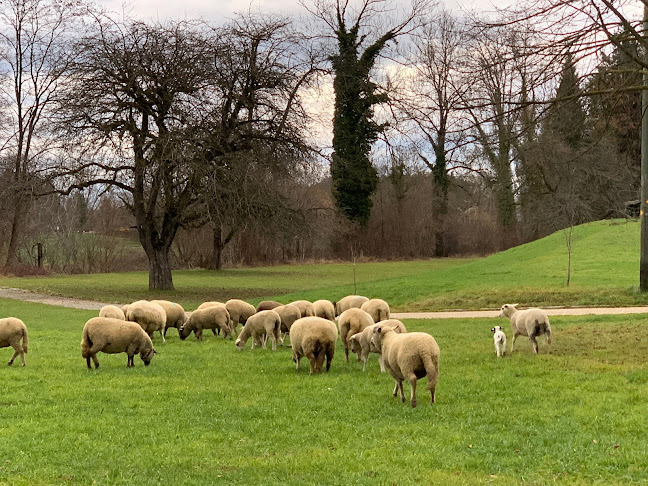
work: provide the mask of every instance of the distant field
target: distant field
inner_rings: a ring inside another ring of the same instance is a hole
[[[574,228],[572,279],[570,287],[566,287],[567,255],[564,232],[560,231],[546,238],[484,258],[450,259],[396,262],[370,262],[355,265],[357,285],[354,289],[354,265],[341,263],[330,264],[289,265],[243,269],[227,269],[219,272],[202,270],[174,272],[175,293],[148,293],[148,275],[144,272],[61,276],[42,278],[0,278],[0,286],[16,287],[85,299],[123,303],[142,298],[169,298],[191,308],[206,300],[225,300],[236,297],[255,303],[266,298],[288,301],[300,298],[315,300],[322,298],[333,300],[354,292],[386,299],[395,311],[411,311],[468,308],[495,308],[506,302],[528,305],[648,305],[648,296],[638,292],[639,225],[637,221],[616,220],[592,223]]]
[[[605,317],[553,318],[554,346],[550,355],[542,338],[539,357],[531,355],[527,340],[519,340],[519,353],[497,360],[489,330],[497,320],[405,321],[410,330],[425,330],[436,337],[442,352],[437,404],[430,407],[424,379],[419,385],[419,407],[412,409],[392,397],[393,379],[379,372],[376,355],[371,356],[367,374],[357,362],[345,363],[340,344],[329,374],[309,377],[306,361],[296,373],[288,348],[236,352],[233,342],[209,335],[200,343],[192,336],[182,343],[173,329],[166,344],[153,340],[160,353],[147,368],[137,356],[135,369],[126,369],[126,355],[99,355],[100,370],[87,371],[80,355],[81,328],[91,312],[0,300],[1,314],[22,316],[31,331],[27,368],[0,366],[0,486],[89,485],[306,485],[390,485],[395,484],[490,485],[613,485],[648,484],[648,414],[647,315]],[[9,360],[11,350],[0,348],[0,361]]]

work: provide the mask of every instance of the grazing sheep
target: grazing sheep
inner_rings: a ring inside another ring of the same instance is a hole
[[[28,353],[28,340],[27,329],[23,321],[14,317],[9,317],[7,318],[0,319],[0,348],[10,346],[14,349],[14,353],[8,363],[9,366],[12,365],[16,357],[20,355],[22,366],[26,365],[24,354]]]
[[[161,306],[165,312],[166,316],[166,321],[163,335],[165,338],[168,328],[174,328],[179,329],[185,322],[187,318],[183,307],[179,304],[165,300],[153,300],[152,302]]]
[[[144,364],[148,366],[153,356],[156,352],[149,336],[137,323],[112,318],[96,317],[87,321],[83,329],[81,345],[82,356],[86,361],[88,369],[91,369],[91,358],[94,362],[96,368],[100,367],[96,353],[101,352],[112,354],[125,352],[128,356],[127,367],[134,367],[134,355],[138,353]]]
[[[125,320],[128,320],[127,315],[128,317],[128,308],[129,308],[131,304],[126,304],[122,306],[121,309],[124,314],[125,318]]]
[[[365,311],[370,314],[375,323],[386,320],[390,318],[390,310],[389,306],[387,302],[381,299],[371,299],[362,304],[361,309]]]
[[[321,317],[329,320],[335,323],[335,309],[332,303],[328,300],[316,300],[313,304],[315,316]]]
[[[230,314],[232,331],[236,333],[238,324],[246,325],[246,321],[253,315],[256,313],[255,307],[245,301],[238,299],[231,299],[226,302],[226,308]]]
[[[256,312],[258,312],[262,310],[271,310],[275,309],[275,308],[283,305],[283,304],[277,301],[271,300],[264,300],[259,303],[256,308]]]
[[[338,323],[340,333],[340,337],[344,347],[346,361],[349,362],[349,346],[350,348],[349,338],[354,335],[364,330],[368,326],[374,324],[374,322],[370,314],[359,308],[350,308],[345,311],[339,316]],[[358,361],[360,361],[360,357],[358,354]]]
[[[346,310],[352,308],[360,308],[365,302],[369,300],[368,298],[363,296],[357,295],[349,295],[344,297],[338,301],[333,303],[335,309],[335,313],[336,317],[342,314]]]
[[[256,343],[260,340],[263,348],[266,349],[267,338],[271,339],[272,343],[272,350],[276,351],[277,345],[277,341],[280,337],[281,319],[278,313],[273,310],[265,310],[255,314],[249,318],[242,330],[235,344],[239,350],[244,349],[248,339],[252,336],[252,344],[251,349],[254,349]]]
[[[551,330],[549,320],[547,315],[542,309],[536,308],[531,308],[524,310],[519,310],[515,307],[519,304],[506,304],[501,307],[501,311],[498,317],[508,317],[514,334],[510,351],[512,354],[515,342],[519,335],[528,336],[533,348],[534,353],[538,354],[538,344],[536,338],[541,335],[546,334],[547,338],[547,344],[551,346]]]
[[[167,317],[163,307],[158,304],[144,300],[140,300],[128,305],[126,317],[128,321],[137,322],[152,339],[154,331],[159,331],[164,343],[165,341],[164,333]]]
[[[231,340],[230,316],[224,305],[222,306],[211,306],[202,308],[192,312],[190,316],[184,324],[179,328],[179,337],[184,341],[193,331],[197,340],[201,340],[203,330],[210,328],[215,336],[218,331],[222,330],[224,339],[229,336]]]
[[[197,309],[198,310],[202,310],[202,309],[214,306],[225,306],[225,303],[220,302],[216,301],[208,301],[201,303]]]
[[[99,312],[99,317],[116,318],[114,319],[126,320],[125,314],[122,309],[116,306],[112,305],[106,305],[101,308]]]
[[[313,305],[310,301],[304,300],[298,300],[290,303],[290,305],[293,305],[300,309],[301,317],[306,317],[315,316],[315,310]]]
[[[326,366],[326,371],[329,371],[334,354],[337,337],[337,328],[331,321],[318,317],[312,317],[300,318],[291,326],[291,339],[293,360],[296,364],[296,370],[298,370],[301,358],[304,356],[308,358],[310,362],[310,374],[321,372],[325,356],[327,361]]]
[[[435,339],[429,334],[422,332],[417,332],[401,334],[397,333],[392,326],[382,324],[374,329],[372,339],[374,346],[381,352],[385,366],[395,380],[396,384],[392,395],[397,397],[397,393],[400,388],[401,401],[405,402],[403,386],[403,381],[408,380],[411,385],[411,404],[412,408],[416,407],[416,384],[417,380],[427,375],[429,380],[427,386],[431,396],[431,404],[435,403],[435,394],[438,376],[440,351]]]
[[[297,319],[301,318],[301,314],[299,309],[295,306],[290,304],[286,304],[272,309],[280,316],[281,320],[281,329],[280,327],[281,335],[280,341],[282,346],[286,335],[290,333],[291,326]]]
[[[497,357],[501,357],[506,351],[506,336],[501,327],[500,326],[496,326],[490,330],[494,333],[493,339],[494,337],[494,344],[496,351]]]
[[[380,325],[388,325],[393,327],[397,333],[406,333],[407,331],[404,325],[401,321],[394,319],[375,324],[369,325],[359,333],[355,334],[349,338],[350,348],[352,352],[355,352],[364,363],[363,368],[363,373],[366,369],[369,355],[370,352],[379,353],[379,361],[381,372],[384,373],[385,369],[382,356],[376,347],[371,344],[371,338],[373,334],[373,330]]]

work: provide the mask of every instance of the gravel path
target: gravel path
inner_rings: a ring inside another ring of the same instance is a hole
[[[23,289],[0,287],[0,298],[12,299],[58,306],[91,310],[100,310],[106,303],[76,299],[31,292]],[[458,318],[481,318],[498,317],[500,310],[489,310],[469,311],[465,310],[453,311],[401,313],[391,313],[391,317],[397,319],[435,319]],[[544,308],[548,315],[603,315],[648,313],[648,307],[642,306],[638,307],[605,307],[601,308],[583,307],[576,307],[570,308],[566,307]]]

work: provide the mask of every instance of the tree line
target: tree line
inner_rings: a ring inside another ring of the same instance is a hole
[[[312,258],[411,258],[492,252],[591,220],[624,215],[626,202],[639,197],[640,41],[630,24],[610,22],[603,40],[591,41],[601,29],[543,32],[543,5],[495,17],[452,14],[424,0],[394,11],[386,0],[313,0],[303,3],[307,21],[251,10],[217,25],[200,20],[146,21],[106,13],[90,3],[47,0],[11,0],[0,5],[0,51],[2,108],[0,114],[0,253],[7,273],[34,262],[34,244],[45,244],[45,260],[56,271],[115,271],[117,264],[148,267],[150,289],[173,288],[171,269],[178,266],[219,268],[225,264],[254,264]],[[329,120],[321,120],[326,106],[333,107]],[[142,249],[129,253],[131,239]],[[330,129],[330,138],[314,135]]]

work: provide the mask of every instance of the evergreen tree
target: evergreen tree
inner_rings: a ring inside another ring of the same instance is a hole
[[[549,111],[547,119],[544,128],[548,129],[559,139],[563,141],[570,147],[574,149],[578,147],[583,139],[585,130],[585,121],[586,117],[581,99],[582,91],[579,85],[579,81],[575,67],[572,55],[568,54],[564,64],[559,84],[556,91],[555,100]]]

